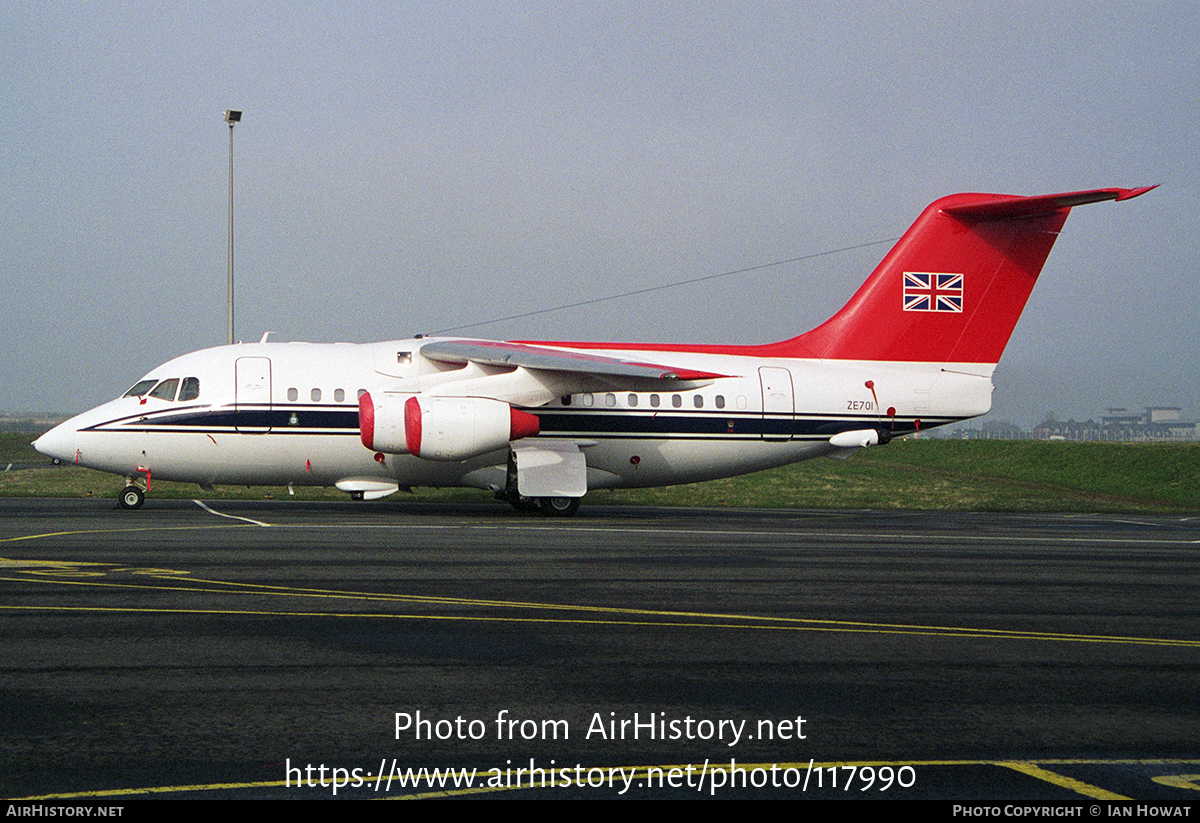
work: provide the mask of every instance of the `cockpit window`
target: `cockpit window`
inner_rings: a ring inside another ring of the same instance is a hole
[[[137,383],[125,393],[123,397],[139,397],[148,396],[169,401],[174,401],[177,387],[179,391],[178,400],[182,402],[196,399],[199,395],[200,387],[198,378],[192,377],[182,379],[182,387],[180,388],[181,379],[175,378],[159,381],[155,379],[144,380]]]
[[[128,397],[139,397],[144,395],[156,384],[157,380],[152,379],[150,380],[144,380],[139,382],[129,389],[123,396]]]
[[[173,402],[179,382],[178,378],[172,378],[161,382],[150,392],[149,396]]]

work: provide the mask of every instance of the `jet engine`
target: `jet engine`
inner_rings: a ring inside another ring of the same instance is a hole
[[[469,397],[437,397],[384,395],[382,402],[376,402],[368,392],[359,397],[359,418],[361,441],[371,451],[395,454],[408,453],[424,459],[440,461],[460,461],[503,448],[511,441],[537,434],[541,428],[537,416],[515,409],[505,402],[489,398]]]

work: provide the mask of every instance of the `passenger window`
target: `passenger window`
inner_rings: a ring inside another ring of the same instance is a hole
[[[638,396],[633,393],[629,393],[627,400],[629,407],[636,407],[638,404]]]
[[[183,380],[178,398],[180,402],[194,400],[199,396],[200,391],[198,378],[193,377],[183,378]]]
[[[570,406],[572,402],[572,395],[564,395],[561,399],[561,404],[564,406]]]
[[[614,393],[605,393],[605,405],[608,407],[614,407],[616,404],[616,399]]]
[[[161,382],[154,390],[150,392],[150,396],[168,401],[174,400],[179,381],[176,377]]]
[[[294,402],[298,400],[298,391],[295,387],[287,389],[287,397],[288,401]]]
[[[650,399],[650,403],[651,407],[658,408],[660,404],[660,398],[658,394],[651,394]]]
[[[672,396],[672,403],[673,407],[678,408],[682,408],[682,399],[680,395],[677,394]]]
[[[366,390],[361,388],[357,390],[357,394],[356,397],[360,399],[363,395],[368,394]]]
[[[594,400],[592,393],[584,393],[582,398],[583,400],[583,405],[587,407],[592,407]]]
[[[694,406],[697,408],[703,408],[703,396],[696,394],[693,399],[694,401]]]
[[[721,409],[725,409],[725,399],[723,395],[717,395],[715,398],[715,404],[716,408]]]
[[[748,406],[748,402],[746,397],[742,395],[738,395],[736,402],[738,409],[745,410]]]
[[[314,402],[318,402],[321,400],[322,394],[321,390],[318,388],[313,388],[310,393],[311,400]]]
[[[132,387],[125,393],[124,397],[140,397],[144,395],[158,382],[154,379],[150,380],[144,380],[139,382]]]
[[[334,401],[340,403],[344,401],[345,397],[345,393],[343,389],[339,388],[334,390]]]

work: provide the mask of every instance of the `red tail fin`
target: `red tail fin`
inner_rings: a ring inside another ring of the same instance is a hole
[[[826,323],[798,337],[766,348],[778,349],[780,355],[836,359],[981,363],[997,364],[1062,225],[1073,206],[1105,200],[1126,200],[1153,188],[1109,189],[1030,197],[990,194],[956,194],[938,200],[927,208],[845,306]]]

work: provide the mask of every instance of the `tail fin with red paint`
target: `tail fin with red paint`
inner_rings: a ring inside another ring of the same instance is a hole
[[[824,324],[798,337],[769,347],[778,355],[831,359],[997,364],[1048,255],[1072,207],[1105,200],[1130,200],[1155,186],[1134,189],[1113,188],[1029,197],[992,194],[958,194],[938,199],[925,210],[845,306]]]

